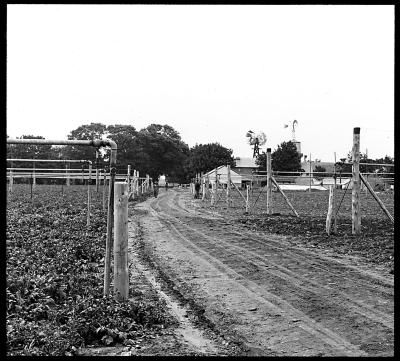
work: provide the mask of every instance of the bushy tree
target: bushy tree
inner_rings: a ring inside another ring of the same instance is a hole
[[[137,152],[136,163],[139,171],[150,175],[153,179],[157,179],[160,175],[165,174],[168,178],[170,182],[178,181],[184,176],[184,164],[189,154],[189,149],[187,144],[182,141],[178,132],[169,125],[152,124],[147,127],[140,130],[137,135]]]
[[[121,125],[117,124],[115,125],[111,125],[106,128],[105,134],[107,138],[111,139],[116,142],[118,147],[117,154],[117,167],[118,171],[122,172],[126,172],[128,165],[131,165],[131,169],[137,169],[137,155],[138,157],[137,135],[138,133],[134,127],[130,125]],[[109,162],[109,157],[110,149],[105,156],[106,161]]]
[[[187,166],[187,171],[192,178],[197,173],[203,172],[204,173],[222,165],[228,165],[235,166],[235,161],[232,155],[233,151],[223,146],[218,143],[210,143],[206,144],[197,144],[190,149],[190,153]]]
[[[301,156],[298,152],[296,146],[291,140],[287,142],[283,142],[279,145],[278,145],[276,150],[271,153],[271,167],[273,171],[290,171],[297,172],[301,171]],[[259,171],[266,171],[266,153],[263,153],[258,156],[256,160],[256,164],[259,165]]]
[[[93,123],[82,125],[75,129],[71,131],[67,138],[70,140],[86,140],[101,139],[105,137],[107,126],[101,123]],[[62,148],[62,158],[65,159],[88,160],[92,161],[94,165],[96,157],[95,148],[93,147],[74,145],[68,145]]]

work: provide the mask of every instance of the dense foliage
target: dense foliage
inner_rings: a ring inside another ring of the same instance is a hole
[[[301,154],[298,153],[296,146],[293,142],[289,141],[290,142],[282,142],[271,154],[271,164],[272,170],[277,171],[290,171],[297,172],[301,171]],[[259,171],[266,171],[266,155],[267,154],[263,153],[258,156],[256,160],[256,164],[259,165]]]
[[[8,196],[7,205],[6,254],[7,268],[6,303],[7,317],[6,321],[7,333],[7,355],[71,355],[81,346],[90,344],[111,345],[117,343],[126,344],[131,340],[138,338],[145,329],[163,323],[162,307],[155,308],[140,300],[140,292],[128,302],[117,303],[112,297],[103,297],[103,278],[106,229],[106,215],[101,206],[102,194],[93,192],[90,228],[86,227],[86,188],[78,186],[64,187],[62,195],[60,187],[38,186],[31,202],[27,186],[20,185]]]
[[[230,149],[224,147],[218,143],[210,143],[208,144],[204,144],[196,145],[190,149],[190,156],[188,160],[188,168],[189,172],[192,177],[197,173],[203,172],[207,172],[213,169],[222,165],[228,165],[235,166],[235,161],[232,155],[233,151]]]

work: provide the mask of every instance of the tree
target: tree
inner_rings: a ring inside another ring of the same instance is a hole
[[[272,170],[277,171],[290,171],[297,172],[301,171],[301,156],[298,152],[296,146],[291,140],[287,142],[283,142],[279,145],[277,149],[272,152],[271,157],[271,166]],[[256,164],[259,165],[259,171],[266,171],[266,153],[261,153],[256,159]]]
[[[190,153],[187,166],[187,170],[192,178],[197,173],[203,172],[204,173],[222,165],[228,165],[235,166],[235,161],[232,155],[233,151],[223,146],[218,143],[210,143],[206,144],[196,145],[190,149]]]
[[[319,165],[316,165],[314,169],[314,173],[315,171],[317,174],[315,176],[316,179],[320,180],[322,179],[324,175],[322,175],[317,173],[325,173],[326,173],[326,170],[325,168]],[[326,177],[327,175],[325,174],[325,175]]]
[[[68,140],[84,140],[101,139],[105,137],[107,128],[105,124],[99,123],[92,123],[80,126],[74,130],[72,130],[68,136]],[[94,147],[83,146],[75,145],[68,145],[64,147],[63,146],[61,155],[63,159],[90,160],[94,163],[96,156]]]
[[[189,154],[189,149],[187,144],[182,141],[179,133],[170,126],[157,124],[152,124],[147,127],[142,129],[138,132],[136,140],[137,148],[136,164],[139,171],[149,175],[154,179],[158,179],[159,175],[165,174],[169,178],[170,182],[177,181],[184,173],[184,164]]]
[[[138,147],[136,139],[138,133],[134,127],[130,125],[121,125],[117,124],[115,125],[111,125],[106,128],[106,132],[107,138],[109,138],[116,142],[118,147],[117,154],[117,167],[119,171],[123,173],[126,172],[128,165],[131,165],[132,169],[137,169],[136,159],[137,157]],[[109,157],[108,152],[106,158],[109,162]]]

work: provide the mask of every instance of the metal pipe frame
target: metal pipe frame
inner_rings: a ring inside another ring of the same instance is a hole
[[[26,161],[33,162],[53,162],[72,163],[83,163],[88,162],[86,163],[92,164],[92,161],[88,160],[60,160],[42,159],[8,159],[5,161],[20,162],[28,162]]]

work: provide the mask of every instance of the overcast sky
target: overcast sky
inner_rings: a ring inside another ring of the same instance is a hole
[[[290,5],[281,6],[263,5],[207,5],[7,5],[7,134],[14,137],[26,134],[41,135],[48,139],[66,139],[70,131],[83,124],[98,122],[105,124],[130,124],[139,130],[152,123],[167,124],[175,128],[189,146],[217,142],[233,150],[233,156],[252,157],[252,150],[245,135],[248,130],[265,132],[267,138],[266,146],[276,149],[277,145],[292,138],[292,122],[296,119],[295,135],[305,155],[332,162],[335,152],[340,159],[351,150],[353,127],[361,127],[361,151],[374,159],[394,154],[394,6]]]

